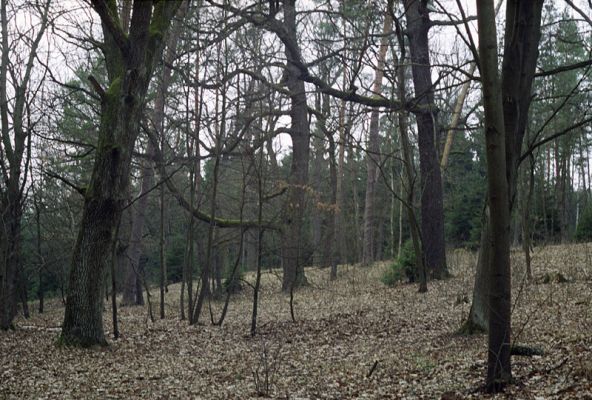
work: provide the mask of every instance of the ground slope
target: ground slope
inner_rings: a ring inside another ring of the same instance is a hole
[[[328,281],[329,270],[311,268],[306,271],[312,285],[294,294],[295,323],[290,318],[289,297],[280,293],[277,272],[266,272],[263,283],[258,336],[249,337],[252,290],[248,288],[232,300],[226,320],[221,328],[208,323],[191,327],[178,319],[179,286],[173,284],[167,296],[167,319],[150,323],[145,307],[121,309],[120,338],[104,349],[75,349],[55,347],[64,308],[51,302],[45,315],[34,314],[29,320],[17,319],[17,331],[0,333],[0,398],[86,398],[167,398],[242,399],[256,397],[262,391],[274,398],[307,399],[396,398],[484,398],[478,389],[483,381],[486,367],[486,337],[482,335],[467,337],[453,335],[468,313],[475,255],[458,250],[448,252],[453,279],[430,283],[428,294],[418,294],[416,286],[402,284],[389,289],[378,280],[386,266],[382,264],[369,268],[349,266],[340,268],[337,282]],[[545,399],[592,398],[592,244],[538,248],[533,254],[534,272],[538,283],[527,284],[524,279],[522,254],[513,254],[514,292],[513,333],[519,343],[539,347],[546,353],[542,356],[513,358],[515,382],[501,398]],[[212,309],[215,319],[219,315],[221,304],[213,301]],[[558,271],[570,281],[564,283],[555,282]],[[110,313],[105,311],[106,329],[111,332]]]

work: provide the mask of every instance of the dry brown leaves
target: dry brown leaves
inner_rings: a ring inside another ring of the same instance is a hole
[[[295,293],[295,323],[290,320],[289,297],[280,293],[277,273],[266,273],[263,282],[258,335],[254,338],[248,337],[252,290],[247,289],[233,299],[225,324],[221,328],[207,324],[191,327],[177,318],[179,287],[174,284],[167,295],[167,320],[150,323],[143,308],[122,308],[120,327],[123,337],[104,349],[76,349],[55,347],[64,308],[55,303],[50,304],[48,313],[17,321],[17,331],[0,333],[0,398],[60,398],[173,398],[236,399],[255,398],[265,393],[274,398],[307,399],[329,399],[434,398],[457,399],[486,397],[476,389],[482,384],[486,366],[486,336],[460,337],[453,334],[468,314],[469,304],[457,300],[471,295],[474,255],[458,250],[449,253],[450,266],[454,277],[446,281],[430,283],[428,294],[419,294],[415,286],[403,285],[388,289],[377,280],[386,265],[368,268],[344,266],[336,283],[328,280],[329,271],[310,268],[307,273],[312,285]],[[528,284],[523,279],[524,262],[521,252],[514,253],[514,335],[518,343],[541,347],[545,356],[513,357],[515,384],[496,398],[547,399],[581,398],[592,399],[592,244],[538,248],[533,255],[535,277],[558,270],[570,280],[566,283]],[[110,332],[110,314],[105,311],[106,330]],[[219,313],[222,304],[211,303],[215,315]]]

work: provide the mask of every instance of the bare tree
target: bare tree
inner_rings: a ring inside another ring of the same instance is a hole
[[[100,17],[104,36],[102,45],[110,86],[105,90],[93,79],[95,90],[101,98],[100,122],[99,135],[92,175],[89,183],[84,192],[83,214],[72,259],[67,300],[61,339],[65,344],[86,346],[106,344],[103,327],[102,314],[103,309],[102,298],[103,279],[111,240],[125,204],[129,185],[130,165],[144,107],[145,98],[155,65],[162,53],[163,42],[173,16],[180,5],[181,1],[160,2],[134,1],[128,36],[124,32],[115,2],[92,0],[92,6]]]
[[[27,184],[27,174],[31,157],[31,137],[37,118],[33,113],[33,101],[37,97],[39,86],[32,86],[33,69],[41,41],[50,22],[49,17],[50,1],[38,3],[30,10],[38,21],[38,25],[26,33],[17,32],[14,37],[10,35],[8,7],[11,1],[3,0],[0,6],[1,36],[0,85],[0,269],[0,329],[6,330],[13,326],[13,320],[16,314],[16,304],[19,286],[22,287],[21,256],[21,221],[25,199],[25,188]],[[27,43],[28,50],[24,55],[14,45]],[[17,18],[16,8],[11,10],[10,18]]]
[[[307,282],[304,273],[304,262],[302,253],[304,244],[303,216],[305,197],[305,187],[308,182],[308,169],[310,146],[310,128],[308,120],[308,111],[304,81],[300,79],[300,69],[294,64],[301,61],[300,49],[296,46],[285,46],[285,54],[287,59],[286,72],[286,86],[288,87],[291,104],[290,114],[291,120],[290,135],[292,139],[292,161],[288,183],[288,190],[284,221],[284,229],[282,243],[282,260],[283,274],[282,289],[287,292]],[[285,33],[289,36],[290,43],[297,43],[296,18],[296,0],[284,0],[283,4]]]

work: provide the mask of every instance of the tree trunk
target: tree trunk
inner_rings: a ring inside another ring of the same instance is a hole
[[[317,115],[317,128],[312,140],[313,144],[314,157],[311,164],[311,183],[314,193],[312,204],[310,206],[312,209],[312,247],[313,255],[312,264],[318,266],[323,265],[323,252],[324,248],[322,238],[322,224],[324,211],[321,206],[324,189],[322,186],[322,173],[324,161],[324,142],[323,133],[326,128],[323,126],[325,122],[325,116],[321,117]],[[322,113],[322,97],[321,93],[317,93],[315,108]]]
[[[9,46],[9,24],[7,12],[7,1],[1,1],[0,7],[1,43],[0,78],[0,155],[0,169],[3,173],[0,190],[0,330],[13,329],[13,320],[16,315],[19,287],[22,283],[21,258],[21,221],[25,197],[24,192],[27,182],[27,171],[30,161],[31,132],[28,125],[30,105],[36,94],[28,90],[38,47],[48,25],[48,13],[50,2],[39,4],[38,13],[34,18],[39,18],[39,24],[34,36],[23,36]],[[29,47],[24,54],[19,54],[20,61],[17,65],[18,71],[13,70],[11,50],[17,49],[21,51],[27,47],[20,47],[21,39]],[[28,314],[28,307],[24,305],[24,312]],[[24,294],[21,286],[20,295]]]
[[[490,252],[491,232],[489,226],[489,208],[487,205],[483,212],[481,234],[479,251],[471,306],[468,318],[458,332],[465,334],[470,334],[487,331],[489,315],[488,296],[489,288],[488,283]]]
[[[169,24],[180,3],[176,1],[158,3],[154,7],[150,2],[134,1],[129,35],[125,35],[120,27],[113,20],[117,13],[116,9],[110,8],[103,1],[93,0],[92,5],[101,18],[104,36],[104,51],[110,84],[108,90],[97,89],[102,99],[98,144],[96,148],[94,166],[90,181],[85,191],[82,219],[73,253],[64,320],[62,328],[61,340],[63,344],[87,346],[106,344],[102,318],[103,306],[102,295],[104,272],[110,252],[110,245],[128,193],[131,160],[142,114],[146,93],[152,73],[154,63],[162,52],[162,37],[168,29]]]
[[[419,292],[427,292],[427,277],[426,266],[422,252],[421,238],[421,234],[415,211],[414,202],[414,184],[416,179],[416,175],[413,157],[413,153],[409,138],[408,115],[405,111],[398,114],[398,126],[400,135],[401,149],[403,157],[405,178],[407,184],[406,197],[406,201],[401,200],[401,204],[405,206],[407,214],[411,237],[414,249],[415,257],[416,274],[419,275],[420,285]],[[396,28],[398,42],[401,53],[400,58],[394,60],[398,63],[397,76],[397,92],[400,101],[406,101],[407,95],[406,89],[407,85],[405,62],[406,60],[405,41],[404,34],[399,23],[397,23]],[[401,182],[401,195],[405,191]],[[399,253],[401,250],[401,245],[399,245]]]
[[[17,271],[20,266],[20,239],[21,203],[18,186],[15,192],[14,186],[14,182],[9,182],[10,187],[7,188],[7,193],[4,198],[0,200],[3,224],[0,230],[0,322],[0,329],[5,330],[14,328],[13,324],[13,320],[16,315],[17,307],[17,296],[18,292],[17,287]]]
[[[504,117],[506,175],[508,183],[509,203],[509,210],[512,211],[516,190],[518,162],[528,119],[528,114],[531,98],[531,91],[538,54],[538,45],[540,38],[541,13],[543,0],[537,0],[531,3],[521,2],[517,0],[510,0],[506,9],[506,23],[504,43],[504,57],[502,65],[502,80],[501,85]],[[489,221],[484,221],[480,252],[476,269],[475,285],[473,293],[473,302],[468,320],[464,326],[470,329],[466,331],[471,333],[476,328],[483,331],[488,331],[488,291],[484,290],[489,275],[488,268],[492,255],[487,245],[491,239],[489,228]]]
[[[486,245],[490,247],[491,256],[489,267],[489,317],[488,364],[486,384],[488,391],[496,392],[502,389],[511,379],[510,341],[511,335],[511,279],[510,256],[510,215],[508,183],[506,179],[506,150],[503,106],[498,73],[497,41],[494,9],[492,0],[479,0],[477,4],[478,10],[478,25],[479,29],[481,70],[485,116],[488,195],[491,216],[489,226],[492,241]]]
[[[378,178],[378,166],[380,162],[379,110],[375,108],[371,111],[366,161],[367,167],[367,173],[364,214],[364,233],[362,259],[362,265],[368,265],[375,261],[375,241],[377,220],[376,219],[376,196],[375,191]],[[392,17],[387,11],[384,16],[384,21],[376,68],[374,72],[375,75],[372,90],[374,96],[380,96],[382,91],[381,89],[384,72],[386,54],[388,47],[389,34],[392,30]]]
[[[46,266],[43,257],[41,247],[41,208],[40,201],[33,182],[34,193],[33,196],[33,202],[35,213],[36,242],[36,254],[38,265],[38,283],[37,294],[39,303],[38,308],[38,313],[41,314],[44,312],[45,279],[45,272]]]
[[[310,129],[308,121],[308,109],[304,82],[299,78],[300,70],[291,62],[300,60],[300,54],[293,54],[300,51],[286,46],[285,53],[287,60],[287,85],[290,95],[291,104],[290,113],[291,120],[292,160],[288,184],[287,202],[285,206],[284,221],[284,230],[282,240],[282,261],[283,273],[282,290],[288,292],[296,287],[306,284],[302,254],[304,246],[303,212],[304,210],[306,186],[308,182],[308,170],[310,146]],[[297,41],[295,0],[284,0],[284,25],[288,34],[295,42]]]
[[[345,248],[345,222],[343,214],[345,202],[343,186],[344,176],[346,130],[345,121],[345,116],[346,102],[342,100],[339,113],[339,134],[337,162],[336,181],[336,203],[334,233],[334,244],[337,255],[335,263],[335,271],[337,267],[337,264],[347,262],[347,252]]]
[[[164,184],[160,186],[160,202],[159,200],[160,207],[159,246],[159,258],[160,262],[159,269],[159,292],[160,296],[159,311],[160,319],[165,319],[165,287],[167,278],[166,267],[166,247],[165,224],[166,215],[165,192]],[[165,150],[163,145],[161,151]],[[163,139],[161,143],[165,143]]]
[[[126,278],[124,286],[122,305],[144,305],[139,263],[142,252],[143,231],[145,220],[145,214],[148,203],[149,192],[153,189],[154,181],[154,172],[153,168],[154,152],[153,144],[148,140],[146,151],[146,159],[142,161],[141,174],[142,178],[140,192],[132,222],[130,245],[128,253],[128,262],[126,266]],[[166,49],[162,69],[162,77],[158,84],[152,118],[152,124],[162,134],[164,122],[164,111],[166,94],[170,85],[171,73],[171,66],[174,60],[176,46],[180,32],[183,18],[187,11],[188,2],[184,1],[178,11],[177,20],[174,24],[166,41]],[[124,10],[129,8],[129,4],[124,4]]]
[[[530,255],[531,245],[531,234],[530,229],[531,223],[530,210],[532,203],[532,199],[534,191],[535,175],[534,176],[535,170],[534,157],[530,156],[528,162],[528,169],[524,166],[525,172],[525,185],[527,185],[527,191],[523,196],[522,225],[522,246],[525,257],[526,271],[527,280],[532,280],[531,254]]]
[[[437,153],[438,126],[434,109],[434,89],[431,77],[431,67],[429,53],[428,31],[430,27],[429,11],[426,0],[406,0],[405,5],[413,79],[417,103],[422,109],[415,113],[417,122],[420,163],[421,207],[421,225],[423,252],[425,266],[432,276],[437,279],[446,277],[448,273],[446,263],[444,232],[443,190],[442,186],[441,173]]]
[[[139,198],[135,205],[132,209],[135,213],[132,219],[132,224],[128,250],[127,253],[128,259],[126,264],[125,281],[123,285],[123,289],[122,306],[143,305],[144,301],[142,293],[140,270],[140,259],[142,252],[142,242],[146,208],[148,204],[149,194],[153,187],[154,177],[154,172],[151,165],[154,155],[153,146],[149,140],[147,147],[146,154],[147,159],[142,161],[141,175],[142,177]]]

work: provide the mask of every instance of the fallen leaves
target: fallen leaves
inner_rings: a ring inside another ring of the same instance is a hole
[[[169,398],[236,399],[256,398],[262,394],[277,398],[305,399],[484,398],[477,388],[482,384],[486,366],[486,339],[485,335],[466,337],[453,334],[467,315],[470,304],[457,300],[471,295],[474,255],[456,250],[449,255],[453,278],[429,284],[429,293],[419,294],[415,286],[405,284],[387,289],[378,278],[386,266],[378,265],[371,268],[343,266],[337,281],[328,281],[329,270],[311,268],[306,271],[311,285],[295,293],[297,322],[291,322],[288,297],[279,291],[279,281],[275,273],[265,274],[262,285],[258,336],[249,336],[252,291],[246,290],[233,298],[223,327],[207,325],[189,326],[171,312],[178,309],[179,286],[171,285],[167,298],[169,318],[152,324],[147,321],[145,308],[122,308],[120,326],[122,337],[105,349],[87,350],[55,347],[64,308],[57,302],[48,304],[48,313],[17,321],[17,331],[0,333],[0,398],[89,398]],[[592,291],[592,269],[587,261],[588,248],[582,245],[537,249],[533,255],[535,277],[558,270],[570,280],[566,283],[526,284],[518,291],[523,274],[520,253],[513,253],[515,291],[514,332],[518,343],[539,347],[545,352],[542,356],[513,358],[515,383],[500,398],[549,399],[575,398],[592,399],[592,315],[589,307]],[[219,313],[222,304],[212,303],[214,314]],[[110,315],[105,314],[106,331],[110,331]]]

